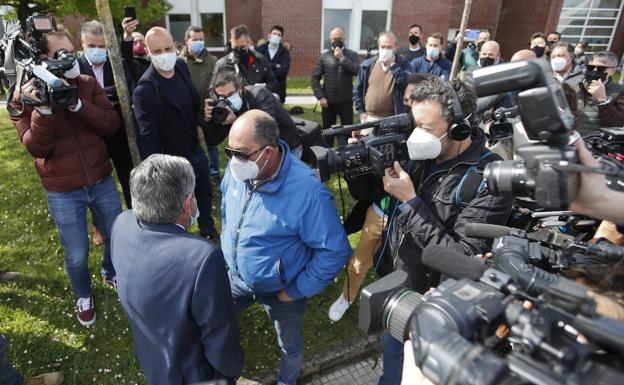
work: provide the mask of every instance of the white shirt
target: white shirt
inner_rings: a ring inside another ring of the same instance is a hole
[[[272,47],[274,46],[271,44],[269,44],[268,49],[270,57],[270,59],[274,59],[273,58],[276,54],[279,48],[279,46]]]
[[[96,79],[99,84],[103,89],[104,87],[104,77],[103,70],[105,62],[100,65],[97,66],[92,63],[89,59],[87,55],[84,55],[90,65]]]

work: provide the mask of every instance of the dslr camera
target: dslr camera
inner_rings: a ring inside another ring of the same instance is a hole
[[[212,114],[212,120],[217,124],[223,124],[228,117],[229,111],[227,107],[231,107],[229,101],[225,98],[221,97],[217,99],[212,99],[208,104],[213,107]]]
[[[42,45],[43,34],[57,30],[55,19],[44,15],[32,15],[27,20],[27,31],[21,31],[18,24],[15,29],[8,31],[0,41],[0,61],[12,87],[19,88],[24,84],[34,78],[38,96],[41,102],[24,98],[23,102],[37,106],[42,105],[50,106],[55,111],[77,103],[78,95],[77,87],[73,85],[67,85],[60,79],[65,72],[73,68],[76,58],[73,53],[66,50],[60,50],[51,58],[47,58]]]
[[[527,197],[535,200],[538,207],[548,209],[562,209],[567,207],[577,191],[578,178],[574,175],[569,175],[563,168],[568,165],[577,163],[577,154],[574,147],[568,145],[570,135],[574,126],[574,117],[567,103],[564,92],[544,60],[532,60],[502,64],[475,70],[473,76],[477,94],[481,97],[512,91],[519,91],[517,98],[518,108],[522,122],[529,138],[537,143],[525,145],[517,150],[523,161],[496,161],[487,165],[483,172],[489,189],[493,194],[514,197]]]
[[[320,133],[326,138],[337,136],[343,144],[346,137],[350,136],[352,132],[367,129],[371,130],[369,135],[360,137],[357,144],[344,144],[335,149],[312,145],[311,149],[314,155],[313,166],[317,171],[322,182],[329,179],[332,173],[343,171],[346,179],[352,179],[359,176],[371,173],[383,176],[387,167],[391,167],[395,161],[403,161],[408,159],[406,141],[413,130],[415,125],[411,114],[401,114],[374,121],[355,125],[339,126],[324,130]]]

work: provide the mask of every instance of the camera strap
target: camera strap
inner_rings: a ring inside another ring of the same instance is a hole
[[[479,196],[484,190],[486,186],[485,181],[481,174],[477,172],[480,168],[482,171],[485,165],[484,159],[494,154],[492,151],[488,150],[480,156],[478,163],[469,167],[462,177],[455,192],[455,204],[458,208],[462,207],[462,204],[467,203]]]

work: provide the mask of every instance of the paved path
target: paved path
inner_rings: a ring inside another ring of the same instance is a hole
[[[287,96],[286,99],[285,104],[294,105],[313,105],[317,103],[317,99],[314,96],[310,95],[308,96]]]
[[[354,363],[346,366],[337,367],[328,372],[321,373],[312,377],[303,384],[306,385],[327,385],[331,384],[342,385],[376,385],[382,372],[382,360],[380,356],[375,367],[375,359],[371,357],[359,362]]]

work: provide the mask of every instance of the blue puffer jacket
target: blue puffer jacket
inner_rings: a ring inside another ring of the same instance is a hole
[[[253,291],[261,295],[273,295],[285,288],[289,296],[294,299],[314,296],[333,280],[351,255],[351,248],[333,202],[333,197],[308,166],[292,156],[285,142],[280,141],[280,147],[285,153],[281,169],[276,177],[251,189],[250,183],[235,181],[228,168],[221,183],[222,199],[222,222],[221,245],[227,263],[232,273],[238,274]]]

